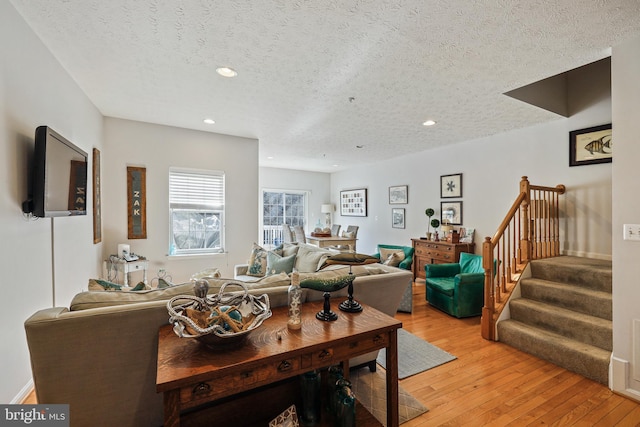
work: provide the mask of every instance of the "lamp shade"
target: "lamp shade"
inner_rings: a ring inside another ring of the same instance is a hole
[[[335,210],[335,206],[332,204],[322,204],[321,207],[321,213],[331,213]]]

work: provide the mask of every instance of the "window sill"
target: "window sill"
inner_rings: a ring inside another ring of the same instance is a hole
[[[170,255],[166,255],[167,259],[172,260],[185,260],[197,258],[219,258],[228,256],[226,252],[217,253],[195,254],[186,254]]]

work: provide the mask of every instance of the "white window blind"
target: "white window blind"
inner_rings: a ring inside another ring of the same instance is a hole
[[[189,171],[170,169],[169,198],[171,209],[205,209],[222,210],[224,207],[224,173],[216,171]]]
[[[188,170],[173,168],[169,169],[170,234],[169,255],[182,255],[212,253],[220,253],[224,251],[224,217],[225,193],[224,172],[211,171]]]

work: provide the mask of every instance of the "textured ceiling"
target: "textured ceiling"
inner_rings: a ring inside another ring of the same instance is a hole
[[[260,165],[327,172],[550,121],[561,117],[505,96],[504,92],[609,56],[611,46],[640,33],[640,0],[465,0],[308,0],[229,0],[9,0],[104,115],[260,139]],[[238,71],[238,76],[229,80],[214,73],[218,66],[229,66]],[[421,126],[427,118],[439,122],[435,127]],[[206,117],[216,120],[215,126],[202,123]]]

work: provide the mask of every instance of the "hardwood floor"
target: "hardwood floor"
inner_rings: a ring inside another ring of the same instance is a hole
[[[480,317],[457,319],[429,306],[426,302],[424,281],[413,284],[413,313],[398,313],[395,317],[403,322],[403,328],[456,356],[456,360],[400,381],[400,385],[429,408],[428,412],[404,424],[403,427],[462,426],[517,426],[540,425],[569,426],[640,426],[640,403],[615,394],[605,386],[501,343],[484,340],[480,335]]]
[[[483,340],[480,335],[480,318],[457,319],[429,306],[426,302],[424,281],[414,284],[413,313],[398,313],[395,317],[402,321],[405,329],[456,356],[456,360],[400,381],[400,385],[429,408],[428,412],[404,424],[403,427],[462,426],[518,426],[539,425],[572,426],[640,426],[640,403],[615,394],[605,386],[503,344]],[[33,392],[23,403],[36,403]]]

